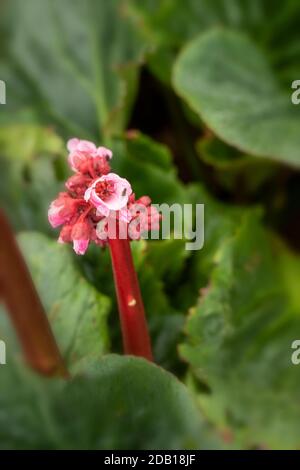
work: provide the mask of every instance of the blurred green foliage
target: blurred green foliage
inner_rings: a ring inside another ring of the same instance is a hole
[[[67,383],[43,380],[24,368],[11,327],[1,312],[0,336],[8,345],[8,365],[0,368],[0,447],[5,448],[105,448],[118,449],[183,448],[300,448],[299,370],[291,361],[291,343],[300,336],[299,252],[299,226],[300,108],[291,103],[291,82],[300,78],[300,4],[295,0],[29,0],[5,0],[0,5],[0,78],[7,83],[7,104],[0,107],[0,201],[11,220],[62,351],[74,377]],[[64,141],[73,136],[95,140],[114,149],[113,169],[130,180],[137,197],[148,194],[155,203],[205,203],[205,246],[198,252],[186,251],[183,239],[131,243],[148,318],[157,366],[135,359],[105,354],[122,351],[109,254],[92,246],[85,257],[77,259],[70,247],[58,245],[47,221],[47,208],[69,174]]]

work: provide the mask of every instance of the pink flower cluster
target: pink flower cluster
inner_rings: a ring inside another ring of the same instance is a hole
[[[67,147],[69,151],[68,162],[75,174],[68,179],[65,185],[67,191],[61,192],[49,207],[48,216],[50,224],[54,227],[62,226],[58,241],[62,243],[73,242],[73,247],[76,253],[81,255],[85,253],[91,241],[101,246],[105,246],[111,236],[118,236],[115,231],[110,230],[111,226],[123,226],[123,236],[125,226],[127,238],[136,240],[140,239],[143,232],[159,229],[160,215],[152,205],[149,196],[144,196],[136,200],[130,184],[127,180],[111,172],[110,163],[112,156],[112,151],[104,147],[97,147],[91,142],[74,138],[68,141]]]

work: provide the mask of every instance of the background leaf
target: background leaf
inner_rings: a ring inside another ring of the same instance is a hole
[[[172,67],[179,50],[189,41],[197,37],[200,33],[204,33],[215,28],[224,27],[234,31],[242,31],[250,36],[258,44],[263,48],[275,68],[280,80],[290,86],[291,81],[300,73],[298,60],[299,50],[299,40],[297,24],[299,23],[300,15],[299,6],[297,0],[288,0],[284,3],[280,0],[254,0],[250,1],[238,0],[187,0],[183,2],[179,0],[142,0],[128,0],[127,9],[129,14],[133,19],[137,28],[153,46],[148,55],[148,61],[151,71],[166,84],[170,84]]]
[[[107,351],[109,343],[107,325],[107,317],[110,307],[109,299],[91,286],[87,282],[79,273],[75,266],[68,246],[59,245],[41,234],[31,232],[20,234],[19,240],[25,257],[27,261],[37,288],[53,328],[54,333],[63,356],[70,366],[88,355],[100,355]]]
[[[6,176],[1,179],[0,192],[1,206],[5,211],[13,226],[17,230],[38,230],[48,233],[54,233],[50,229],[47,214],[48,208],[51,201],[63,187],[62,180],[68,174],[63,141],[50,129],[41,126],[28,124],[16,125],[9,124],[0,128],[0,172]]]
[[[6,29],[9,36],[3,48],[0,64],[0,75],[8,84],[8,100],[7,113],[27,109],[33,109],[37,120],[54,123],[67,134],[90,135],[108,139],[112,131],[122,129],[127,121],[129,111],[135,92],[138,74],[136,65],[141,61],[144,45],[138,34],[122,14],[122,3],[117,0],[88,0],[83,2],[79,0],[60,0],[48,1],[30,0],[25,3],[19,0],[2,2],[2,30]]]
[[[292,351],[291,346],[300,328],[299,301],[293,280],[299,277],[300,261],[262,227],[255,213],[245,213],[242,223],[236,227],[234,233],[221,243],[214,255],[215,263],[206,286],[195,309],[191,313],[186,326],[187,339],[181,350],[184,358],[190,362],[192,372],[199,384],[199,401],[210,417],[222,428],[229,428],[236,443],[242,443],[243,447],[297,448],[299,444],[299,417],[300,409],[298,405],[299,377],[297,369],[291,362]],[[200,390],[204,383],[206,392]]]
[[[300,112],[298,107],[293,105],[287,93],[283,94],[267,62],[262,54],[248,38],[229,31],[214,31],[201,36],[190,44],[179,57],[174,70],[174,83],[178,92],[203,119],[208,126],[222,139],[228,143],[252,155],[267,157],[300,167],[299,150],[300,140],[298,130],[300,119]]]
[[[7,392],[0,395],[0,436],[1,448],[9,449],[173,449],[215,448],[220,445],[219,439],[213,434],[213,430],[200,415],[192,398],[186,388],[171,375],[156,366],[138,358],[111,356],[107,356],[85,367],[86,372],[77,376],[70,381],[49,381],[38,378],[24,369],[6,367],[1,380],[2,386]]]
[[[165,146],[138,132],[133,131],[128,134],[116,144],[113,166],[118,172],[131,181],[136,196],[139,197],[145,194],[150,196],[154,204],[169,203],[181,203],[188,202],[184,187],[178,176],[172,161],[172,156],[169,149]]]

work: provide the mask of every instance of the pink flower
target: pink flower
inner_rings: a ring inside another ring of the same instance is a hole
[[[69,159],[70,166],[76,173],[67,180],[65,184],[67,191],[59,194],[57,199],[51,203],[48,213],[49,222],[54,228],[63,225],[58,239],[59,243],[68,243],[73,242],[74,251],[80,255],[85,253],[91,241],[102,247],[106,246],[110,239],[117,237],[135,239],[140,239],[142,232],[153,229],[158,229],[160,217],[156,209],[151,206],[151,199],[146,195],[136,201],[130,183],[125,179],[111,172],[109,162],[112,156],[112,152],[104,147],[98,147],[91,142],[74,138],[68,141]]]
[[[68,159],[69,164],[72,170],[83,174],[88,172],[93,173],[91,177],[96,177],[95,171],[97,170],[93,167],[99,167],[101,174],[105,174],[110,171],[110,167],[108,162],[112,157],[112,151],[104,147],[99,147],[97,148],[95,144],[89,141],[73,138],[67,142],[67,147],[70,153]]]
[[[159,230],[159,223],[161,219],[161,216],[155,207],[151,205],[151,199],[147,196],[142,196],[141,198],[135,201],[133,198],[129,205],[129,210],[131,214],[131,220],[128,231],[131,239],[137,240],[141,238],[142,234],[151,230]]]
[[[97,153],[96,156],[99,157],[105,158],[109,160],[111,159],[113,155],[112,151],[103,146],[99,146],[97,149]]]
[[[96,228],[96,237],[100,240],[104,242],[107,240],[108,240],[108,229],[109,219],[106,217],[105,217],[99,221]]]
[[[91,236],[90,241],[92,241],[97,245],[103,247],[104,247],[107,245],[108,241],[107,233],[105,236],[99,237],[98,232],[98,226],[95,227],[97,228],[93,228]],[[107,228],[103,228],[103,234],[106,229]],[[102,219],[105,220],[105,219],[106,218]],[[106,222],[105,225],[106,227]]]
[[[72,238],[71,240],[72,227],[74,226],[70,225],[64,225],[60,232],[59,239],[58,237],[58,242],[62,244],[71,242]]]
[[[97,149],[94,143],[91,142],[86,140],[81,140],[77,138],[71,138],[67,143],[67,149],[68,149],[70,153],[75,152],[80,152],[84,153],[91,154],[95,153]]]
[[[66,188],[75,196],[79,196],[83,197],[87,188],[92,180],[91,178],[87,178],[87,177],[79,173],[74,175],[73,175],[69,178],[68,179],[65,184]]]
[[[51,225],[55,228],[70,221],[76,213],[78,206],[78,200],[73,198],[66,192],[62,192],[57,199],[52,202],[49,208],[48,213],[48,219]]]
[[[142,230],[159,230],[160,226],[161,216],[155,207],[151,205],[152,206],[148,207],[148,218],[147,222],[143,227],[143,222],[141,222]]]
[[[126,207],[128,199],[132,192],[130,183],[125,179],[118,176],[117,174],[110,173],[95,180],[85,193],[84,197],[86,201],[91,203],[97,210],[98,214],[106,217],[110,215],[110,211],[120,211],[120,217],[127,221],[130,220],[130,216]]]
[[[141,237],[141,233],[146,230],[145,229],[145,220],[148,220],[148,209],[146,206],[139,204],[135,203],[131,205],[130,211],[132,215],[132,219],[129,225],[128,231],[129,235],[132,240],[139,240]],[[143,230],[142,227],[142,220],[143,222]]]
[[[86,219],[82,221],[79,220],[77,223],[76,222],[73,226],[71,234],[71,238],[73,241],[73,247],[76,254],[81,255],[85,254],[86,251],[88,247],[91,236],[91,231],[92,233],[91,227],[87,219]]]

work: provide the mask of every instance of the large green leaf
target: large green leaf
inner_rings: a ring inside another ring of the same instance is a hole
[[[220,443],[202,416],[186,388],[173,376],[154,365],[140,359],[128,357],[108,356],[91,365],[85,365],[86,371],[67,382],[43,380],[31,374],[23,368],[13,368],[12,364],[1,369],[0,420],[0,448],[5,449],[166,449],[205,449],[218,447]]]
[[[141,61],[144,44],[122,13],[122,1],[116,0],[29,0],[25,3],[21,0],[4,1],[1,7],[1,31],[6,39],[0,62],[0,76],[7,82],[7,106],[2,111],[8,115],[26,109],[33,109],[33,116],[48,123],[58,124],[60,133],[64,130],[67,134],[92,135],[108,139],[112,131],[122,129],[125,125],[137,82],[137,64]]]
[[[194,378],[202,389],[198,394],[201,405],[212,419],[222,428],[229,428],[235,441],[245,447],[259,446],[277,448],[299,448],[300,414],[299,398],[300,378],[299,371],[291,360],[293,341],[298,338],[300,330],[300,307],[296,280],[300,274],[300,259],[289,251],[263,228],[256,213],[245,213],[243,220],[231,236],[226,238],[215,252],[214,263],[209,280],[196,307],[192,310],[186,326],[187,339],[181,350],[183,357],[189,361]],[[204,383],[206,392],[202,392]]]
[[[246,36],[228,31],[216,30],[201,36],[189,44],[180,55],[176,63],[174,71],[174,84],[178,92],[203,119],[208,126],[223,140],[250,154],[266,157],[299,167],[300,163],[299,149],[300,145],[299,127],[300,121],[300,108],[292,104],[288,93],[283,93],[268,63],[262,53]]]
[[[299,51],[300,47],[298,29],[300,14],[299,2],[295,0],[288,0],[284,2],[280,0],[213,0],[169,0],[128,0],[127,9],[141,31],[153,46],[148,61],[151,70],[163,81],[170,83],[172,65],[178,51],[186,42],[207,31],[220,26],[249,33],[253,39],[264,47],[282,79],[288,84],[299,75]]]
[[[64,357],[70,365],[89,355],[101,354],[107,351],[108,345],[107,315],[110,307],[110,302],[108,298],[93,287],[80,275],[74,264],[70,247],[60,245],[43,235],[33,232],[24,232],[19,237],[20,244],[31,271],[32,276],[52,325],[54,333]]]

